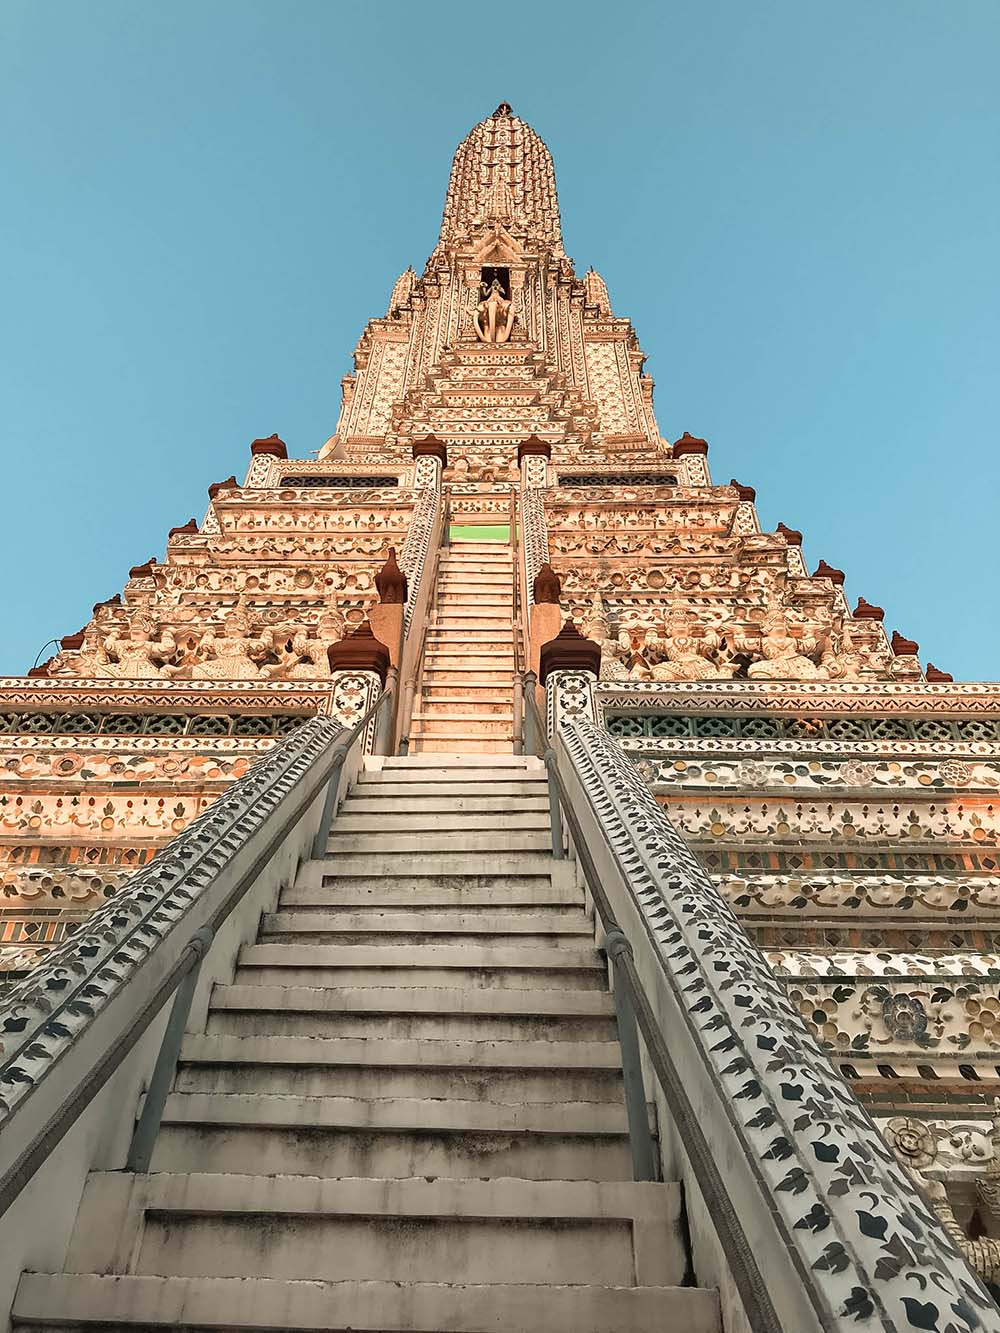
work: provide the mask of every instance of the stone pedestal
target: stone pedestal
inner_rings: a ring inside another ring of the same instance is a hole
[[[562,610],[558,603],[536,603],[530,607],[529,622],[528,669],[538,674],[540,669],[540,657],[542,645],[556,638],[562,626]]]
[[[545,487],[548,483],[548,461],[551,456],[551,445],[535,435],[519,443],[517,458],[522,489]]]
[[[423,439],[414,442],[412,446],[412,454],[414,461],[414,486],[418,488],[440,489],[443,470],[447,467],[447,450],[444,442],[433,436],[428,436]]]
[[[389,654],[389,662],[392,667],[399,668],[402,649],[405,604],[395,603],[375,605],[370,609],[368,619],[375,638],[387,647]]]
[[[545,687],[546,724],[549,737],[555,735],[563,720],[577,720],[598,721],[598,709],[596,699],[597,674],[588,670],[553,670],[548,674]]]

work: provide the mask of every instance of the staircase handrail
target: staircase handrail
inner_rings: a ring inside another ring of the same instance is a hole
[[[0,1213],[1,1217],[201,961],[211,943],[298,824],[327,788],[317,828],[305,854],[325,846],[336,805],[342,769],[370,723],[392,696],[385,690],[350,731],[326,715],[309,719],[254,764],[133,876],[66,941],[0,999]],[[65,1065],[74,1066],[56,1106],[31,1123],[33,1097]],[[140,976],[149,984],[138,1008],[121,1010],[125,989]],[[153,1112],[151,1083],[143,1114],[148,1124]],[[95,1033],[103,1026],[113,1030],[103,1046]],[[160,1066],[170,1035],[170,1023],[156,1064]]]
[[[521,554],[522,544],[518,539],[517,523],[519,518],[517,504],[517,490],[511,487],[509,516],[510,514],[509,534],[511,558],[512,608],[512,636],[514,671],[512,682],[513,748],[515,754],[520,754],[523,747],[523,710],[522,687],[523,673],[527,667],[526,652],[527,628],[525,623],[526,613],[521,593]]]
[[[525,674],[525,751],[543,756],[550,780],[554,855],[563,855],[563,821],[603,930],[616,988],[625,985],[651,1067],[754,1333],[875,1328],[895,1333],[916,1328],[1000,1333],[1000,1313],[849,1087],[804,1023],[761,952],[614,738],[587,720],[563,720],[551,744],[535,700],[535,675]],[[783,1276],[776,1265],[787,1260],[791,1267]]]
[[[394,751],[402,755],[408,754],[413,706],[424,667],[424,654],[429,624],[428,618],[430,604],[437,588],[442,547],[446,546],[450,516],[450,498],[447,492],[439,490],[436,510],[424,559],[425,566],[429,564],[429,576],[421,579],[404,638],[400,666],[400,695],[396,719]]]

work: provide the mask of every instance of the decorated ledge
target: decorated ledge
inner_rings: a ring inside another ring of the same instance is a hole
[[[149,958],[159,942],[173,931],[200,898],[210,890],[221,867],[257,832],[343,730],[338,722],[317,718],[305,724],[276,751],[262,758],[121,889],[114,898],[92,914],[74,936],[45,957],[29,977],[13,986],[0,1001],[0,1128],[46,1076],[78,1035],[105,1009]]]
[[[600,681],[597,694],[604,710],[695,710],[703,707],[733,712],[754,711],[862,714],[890,712],[1000,713],[1000,683],[984,682],[927,683],[923,682],[724,681],[661,682],[641,681],[616,683]]]
[[[639,762],[645,759],[664,762],[691,761],[715,769],[717,756],[730,756],[746,766],[747,780],[764,780],[764,771],[753,768],[755,759],[766,767],[781,761],[814,763],[826,756],[846,762],[860,760],[858,778],[866,766],[930,757],[940,760],[955,759],[960,766],[966,761],[981,759],[992,760],[1000,756],[1000,719],[977,718],[958,723],[959,728],[972,723],[982,730],[975,739],[867,739],[833,740],[820,733],[820,738],[777,739],[748,736],[739,737],[693,736],[672,737],[624,735],[613,727],[606,728],[618,743]],[[964,785],[959,778],[954,785]]]
[[[1000,762],[967,762],[954,758],[955,745],[942,744],[942,758],[904,762],[891,748],[881,747],[881,756],[868,761],[854,757],[799,760],[704,757],[701,762],[679,758],[651,759],[649,748],[633,741],[622,744],[627,753],[641,755],[636,764],[643,776],[658,793],[699,788],[704,792],[759,789],[772,793],[778,789],[788,792],[850,791],[858,795],[866,791],[881,795],[892,792],[900,799],[919,799],[948,792],[995,796],[1000,788]],[[1000,739],[988,749],[1000,755]],[[880,747],[872,742],[872,751],[878,754]]]
[[[280,707],[289,707],[300,701],[309,703],[315,711],[320,709],[331,688],[330,681],[239,681],[211,682],[96,679],[81,677],[60,677],[33,678],[8,676],[0,678],[0,710],[19,702],[29,702],[35,707],[58,707],[60,703],[71,702],[74,707],[81,705],[185,707],[225,710],[229,706],[271,708],[280,700]]]
[[[658,962],[687,1018],[688,1031],[717,1090],[717,1114],[730,1107],[730,1125],[793,1254],[797,1256],[825,1329],[876,1327],[886,1330],[1000,1330],[1000,1314],[927,1204],[915,1190],[890,1149],[788,999],[785,989],[621,750],[593,723],[565,722],[561,733],[622,875],[642,913]]]
[[[886,942],[886,918],[917,918],[925,931],[935,928],[947,936],[954,933],[964,935],[981,929],[983,917],[992,926],[1000,912],[1000,878],[996,874],[964,875],[932,875],[899,870],[876,874],[788,870],[780,874],[766,869],[759,874],[727,872],[713,875],[715,883],[748,928],[769,927],[793,930],[797,940],[804,931],[814,930],[825,940],[832,917],[850,919],[858,929],[877,930],[877,939],[865,957],[895,957]],[[913,930],[918,922],[905,922]]]

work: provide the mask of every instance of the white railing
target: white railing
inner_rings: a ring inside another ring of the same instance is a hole
[[[350,732],[328,717],[310,719],[259,761],[133,877],[69,939],[5,994],[0,1004],[0,1311],[8,1311],[22,1269],[60,1271],[88,1171],[147,1166],[185,1028],[202,1030],[213,984],[231,980],[240,949],[255,938],[261,913],[274,909],[281,888],[293,880],[299,861],[321,853],[340,799],[358,774],[365,731],[392,694],[384,692]],[[143,1109],[136,1126],[136,1112],[145,1093]]]
[[[553,802],[553,854],[563,855],[563,833],[595,912],[598,938],[609,958],[624,1037],[623,1062],[636,1178],[650,1173],[643,1066],[658,1108],[660,1166],[665,1176],[684,1181],[697,1281],[720,1288],[725,1327],[759,1333],[837,1333],[858,1330],[1000,1333],[1000,1312],[783,991],[763,956],[619,746],[590,721],[563,721],[550,743],[533,702],[533,680],[526,681],[526,752],[544,750]],[[628,1053],[633,1027],[640,1037],[641,1062]]]

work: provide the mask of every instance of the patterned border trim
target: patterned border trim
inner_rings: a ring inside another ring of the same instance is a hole
[[[135,874],[111,901],[94,912],[80,930],[53,952],[28,977],[9,989],[0,1006],[0,1129],[78,1035],[125,986],[158,945],[211,886],[220,868],[261,828],[344,729],[328,717],[308,721],[278,747],[264,756],[155,857],[149,866]]]
[[[313,714],[295,713],[248,714],[233,711],[206,714],[138,712],[56,712],[47,710],[0,713],[0,736],[25,737],[96,736],[126,738],[140,735],[165,738],[190,737],[269,737],[286,735]]]
[[[674,683],[637,681],[615,685],[600,682],[599,695],[603,708],[614,710],[696,711],[722,709],[732,712],[767,711],[838,713],[844,715],[872,713],[1000,713],[1000,683],[929,684],[925,682],[773,682],[729,681]]]
[[[881,716],[874,718],[821,718],[776,716],[760,713],[749,716],[729,716],[718,713],[700,715],[695,713],[617,712],[606,709],[604,726],[615,739],[662,738],[782,740],[793,739],[799,741],[826,740],[849,741],[1000,742],[1000,717],[957,719]]]
[[[330,680],[311,682],[268,682],[265,688],[259,682],[226,682],[218,686],[158,681],[151,683],[80,678],[34,678],[0,677],[0,708],[14,709],[19,703],[40,709],[92,707],[111,709],[124,706],[154,709],[239,710],[286,708],[297,705],[315,709],[321,709],[330,693]]]
[[[581,721],[563,724],[564,740],[623,875],[642,911],[661,966],[682,1005],[730,1119],[762,1187],[761,1207],[772,1211],[803,1271],[815,1274],[814,1299],[828,1329],[934,1330],[938,1333],[1000,1330],[1000,1314],[896,1161],[894,1155],[793,1007],[762,953],[749,941],[733,912],[645,786],[626,755],[595,725]]]

